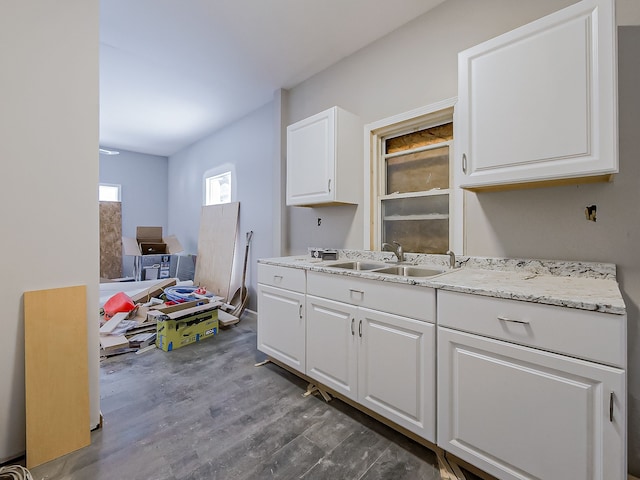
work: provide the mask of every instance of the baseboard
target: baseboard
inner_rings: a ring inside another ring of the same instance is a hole
[[[244,318],[255,321],[257,320],[257,312],[254,311],[249,309],[245,309],[242,316]]]

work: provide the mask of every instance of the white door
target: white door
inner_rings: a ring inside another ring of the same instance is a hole
[[[436,413],[435,372],[436,374],[435,328],[434,324],[367,309],[359,308],[357,320],[360,343],[359,353],[358,384],[359,400],[361,404],[426,439],[435,443]]]
[[[304,294],[270,286],[258,284],[258,325],[257,340],[258,350],[288,365],[301,373],[305,373],[305,335]]]
[[[307,300],[307,365],[306,374],[310,377],[353,400],[357,400],[357,342],[358,334],[355,316],[356,307],[346,304],[308,295]]]
[[[291,125],[287,129],[287,205],[300,205],[321,203],[333,200],[335,168],[336,142],[335,136],[336,122],[336,111],[335,107]]]
[[[626,476],[624,437],[625,413],[625,374],[622,370],[448,329],[438,326],[438,446],[501,479],[623,480]]]
[[[617,173],[617,104],[614,0],[584,0],[560,11],[459,53],[459,89],[456,111],[456,136],[457,172],[461,171],[460,186],[469,187],[523,183]]]

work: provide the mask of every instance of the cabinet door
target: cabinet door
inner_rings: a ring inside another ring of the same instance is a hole
[[[467,188],[546,181],[610,174],[618,171],[617,149],[616,36],[613,0],[584,0],[574,5],[467,50],[459,54],[459,93],[455,119],[457,163],[461,186]]]
[[[307,365],[306,374],[310,377],[353,400],[357,400],[357,341],[358,335],[355,317],[356,307],[342,303],[307,295]]]
[[[303,373],[305,372],[305,332],[304,303],[305,295],[300,293],[265,285],[258,284],[258,296],[257,345],[259,350],[266,354]]]
[[[361,404],[426,439],[435,443],[435,406],[436,402],[435,387],[435,325],[425,322],[367,309],[359,308],[357,320],[360,339],[358,358],[358,384],[359,400]]]
[[[623,480],[626,476],[624,444],[626,423],[625,400],[625,374],[622,370],[444,328],[438,326],[438,446],[501,479],[576,479]]]
[[[336,125],[336,111],[335,107],[291,125],[287,129],[287,205],[295,205],[318,204],[332,201],[334,197],[336,141],[335,131]]]

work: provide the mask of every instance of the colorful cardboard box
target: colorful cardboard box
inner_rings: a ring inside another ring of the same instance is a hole
[[[134,276],[135,280],[163,279],[175,275],[177,262],[177,254],[184,250],[177,238],[173,235],[165,237],[162,233],[162,227],[138,226],[136,230],[136,238],[122,237],[123,256],[134,256]]]
[[[163,312],[162,309],[149,311],[147,315],[154,318],[157,322],[156,329],[157,334],[156,341],[156,346],[164,351],[171,351],[216,335],[219,327],[218,316],[218,308],[221,302],[211,302],[196,306],[186,305],[180,309],[181,305],[176,305],[163,310],[172,310]]]

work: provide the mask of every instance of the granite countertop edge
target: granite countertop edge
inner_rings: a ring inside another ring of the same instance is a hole
[[[593,262],[460,256],[456,260],[456,268],[449,268],[449,255],[406,254],[405,263],[443,270],[441,274],[429,277],[409,277],[381,274],[376,272],[331,268],[331,264],[348,260],[358,260],[377,261],[391,265],[396,263],[393,254],[385,252],[348,250],[338,250],[338,260],[321,260],[302,255],[259,259],[258,263],[269,265],[289,267],[324,273],[420,286],[491,297],[515,300],[620,315],[626,315],[626,308],[616,278],[616,268],[614,264]]]

